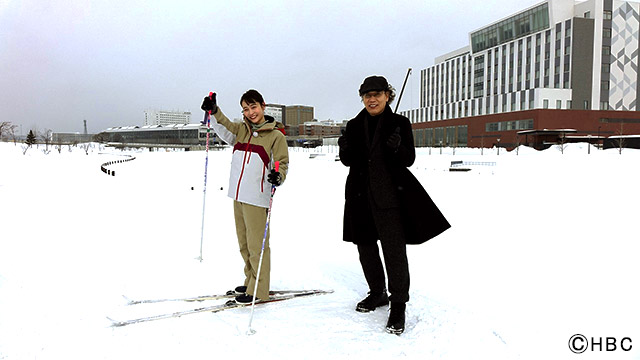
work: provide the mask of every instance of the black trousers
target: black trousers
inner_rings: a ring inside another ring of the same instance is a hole
[[[375,209],[375,205],[370,203],[370,212],[380,240],[388,279],[388,286],[390,302],[406,303],[409,299],[409,290],[410,280],[406,247],[406,243],[400,210],[396,208],[386,209]],[[371,293],[381,293],[385,288],[385,274],[377,242],[369,244],[358,244],[359,259]]]

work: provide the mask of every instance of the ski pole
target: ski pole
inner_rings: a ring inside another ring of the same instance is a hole
[[[397,113],[398,108],[407,82],[408,78],[411,73],[412,69],[410,68],[409,68],[406,75],[400,94],[398,98],[394,112],[395,113]]]
[[[272,183],[270,198],[269,206],[267,214],[267,217],[262,244],[259,262],[257,272],[252,301],[250,318],[247,333],[249,335],[255,334],[255,331],[251,327],[254,313],[256,297],[263,258],[264,251],[268,230],[270,222],[271,211],[273,199],[276,189],[276,185]],[[275,172],[279,171],[279,161],[275,161]]]
[[[206,154],[205,165],[204,178],[203,201],[202,214],[201,231],[200,256],[196,259],[202,262],[203,258],[203,240],[205,217],[206,194],[207,180],[208,158],[209,145],[210,133],[210,121],[211,111],[205,111],[204,118],[207,125],[206,140]],[[210,92],[209,96],[212,100],[213,96],[213,92]]]

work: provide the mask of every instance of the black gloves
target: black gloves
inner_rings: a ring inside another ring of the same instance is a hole
[[[348,146],[347,142],[347,138],[345,134],[344,134],[338,138],[338,144],[340,148],[340,150],[344,151],[346,150]]]
[[[216,99],[216,93],[213,93],[211,97],[208,96],[204,98],[203,102],[201,106],[201,109],[207,112],[211,111],[211,115],[216,113],[218,109]]]
[[[276,186],[278,186],[282,184],[282,178],[281,173],[277,171],[274,169],[273,168],[269,174],[268,173],[267,181],[272,184]]]
[[[394,152],[398,150],[399,147],[401,142],[400,129],[398,126],[395,131],[389,137],[386,143],[387,147],[394,151]]]

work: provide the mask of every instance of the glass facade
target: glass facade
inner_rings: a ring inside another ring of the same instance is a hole
[[[549,27],[549,12],[548,3],[544,3],[534,8],[521,13],[495,24],[475,32],[471,34],[472,50],[475,53],[513,40],[535,32],[543,30]]]
[[[533,129],[534,123],[534,119],[526,119],[524,120],[517,120],[498,122],[487,123],[485,126],[485,131],[488,132],[509,131],[512,130],[526,130]]]
[[[413,131],[414,139],[414,145],[417,147],[466,147],[468,144],[468,125],[462,125],[460,126],[452,126],[432,128],[422,129],[416,129]]]

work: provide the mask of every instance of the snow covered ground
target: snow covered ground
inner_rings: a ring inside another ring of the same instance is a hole
[[[412,295],[407,310],[407,329],[400,337],[383,332],[388,312],[383,308],[369,314],[355,313],[354,306],[367,292],[354,245],[341,241],[344,184],[348,169],[335,161],[336,149],[324,149],[324,156],[309,157],[320,149],[292,151],[289,177],[274,197],[271,238],[273,289],[333,289],[333,294],[257,306],[252,327],[257,334],[247,336],[250,309],[246,308],[112,328],[107,317],[127,319],[197,307],[202,304],[168,303],[127,306],[123,294],[130,298],[164,298],[219,293],[240,284],[244,276],[235,236],[231,201],[226,195],[230,150],[210,151],[203,263],[194,259],[199,256],[205,152],[120,151],[93,144],[88,155],[80,148],[54,150],[48,155],[33,147],[23,156],[20,144],[0,143],[0,359],[213,359],[228,356],[269,359],[344,358],[481,359],[640,359],[640,273],[638,223],[640,150],[587,151],[587,144],[569,145],[562,154],[556,147],[540,152],[525,148],[516,152],[472,149],[421,149],[412,170],[453,225],[450,230],[425,244],[409,247]],[[575,333],[603,342],[580,355],[572,354],[567,343]],[[496,165],[472,165],[470,172],[448,172],[450,161],[492,162]],[[124,158],[135,155],[136,160],[109,166],[118,175],[109,176],[100,171],[100,164]],[[616,349],[606,345],[616,339]]]

